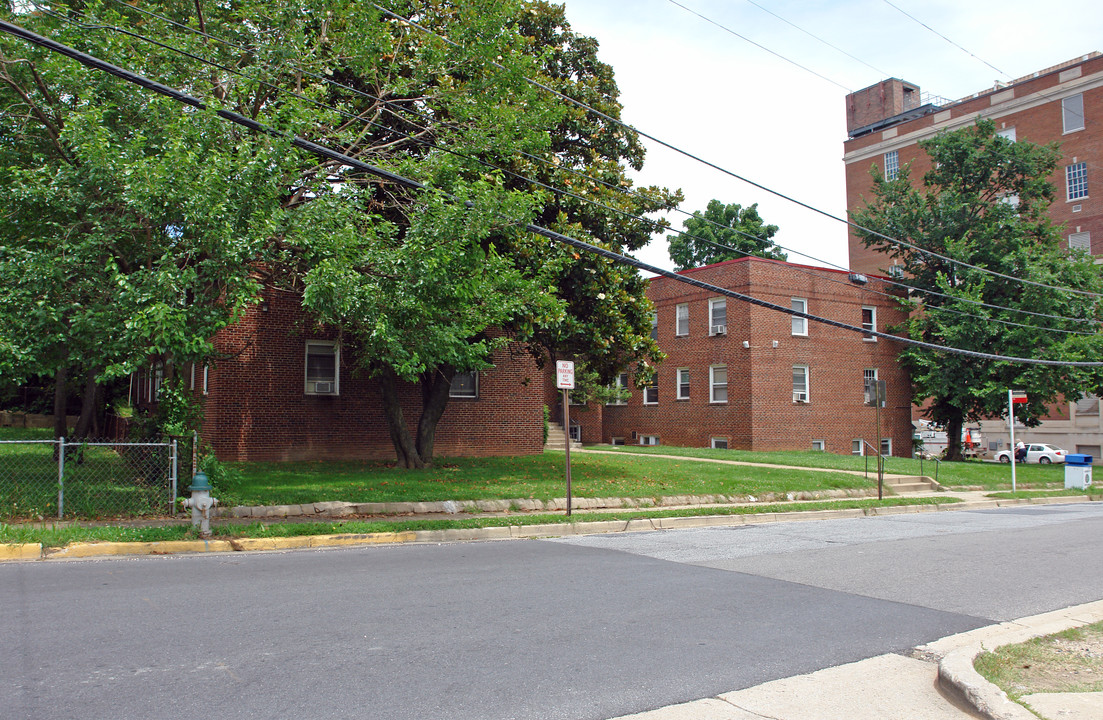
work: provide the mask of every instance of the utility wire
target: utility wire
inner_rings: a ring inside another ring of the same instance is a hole
[[[675,0],[667,0],[672,4],[725,31],[792,65],[834,85],[850,93],[850,88],[807,67],[743,35]]]
[[[583,102],[570,97],[539,81],[525,77],[528,83],[580,108],[639,135],[688,158],[777,197],[866,234],[884,239],[889,242],[959,266],[969,268],[1007,280],[1063,292],[1099,298],[1103,298],[1103,294],[1053,285],[1005,274],[958,260],[886,235],[830,213],[764,185],[671,144],[607,114]],[[458,44],[421,24],[372,2],[373,7],[391,17],[436,37],[454,47],[460,47]],[[495,61],[488,61],[493,65],[504,70],[503,66]]]
[[[889,0],[882,0],[888,5],[915,22],[960,50],[1011,80],[1012,76],[996,67],[955,42],[907,12]]]
[[[1005,356],[937,345],[856,326],[784,307],[666,270],[528,222],[524,228],[529,232],[576,248],[612,261],[676,280],[714,293],[778,312],[849,331],[942,352],[989,360],[1064,367],[1103,367],[1103,362],[1054,360]],[[138,74],[29,31],[17,25],[0,20],[0,30],[31,43],[68,57],[88,67],[110,74],[187,105],[203,110],[209,109],[203,101]],[[417,181],[371,165],[333,149],[275,129],[232,111],[220,109],[214,112],[217,116],[261,134],[286,140],[296,147],[411,189],[432,191],[429,187]],[[435,190],[451,200],[462,202],[455,196]],[[475,209],[475,204],[470,201],[462,201],[465,207]]]
[[[391,128],[267,82],[202,57],[119,27],[110,25],[77,23],[35,2],[45,14],[84,29],[102,29],[115,31],[152,44],[243,78],[251,79],[261,84],[344,116],[402,136],[416,143],[472,161],[558,195],[569,197],[651,225],[658,231],[666,229],[725,250],[749,256],[753,253],[698,237],[672,227],[664,228],[661,223],[600,202],[573,192],[554,187],[475,157],[416,137],[397,128]],[[885,283],[965,303],[1064,321],[1098,323],[1092,320],[1066,317],[989,304],[965,298],[960,298],[886,279]],[[525,153],[528,158],[601,184],[615,191],[649,201],[646,196],[590,176],[565,166],[557,166],[542,158]],[[939,307],[941,311],[991,322],[1065,333],[1088,334],[1076,331],[1016,323]],[[153,12],[129,7],[228,46],[244,50],[244,47],[182,24]],[[395,103],[315,74],[304,71],[304,75],[380,102],[389,107]],[[703,220],[716,227],[729,229],[745,237],[758,241],[763,240],[755,235],[707,219],[680,209],[675,211]],[[848,270],[820,259],[775,243],[779,248],[841,270]],[[393,116],[406,122],[411,120],[392,111]],[[430,128],[412,123],[416,129],[426,130]],[[88,17],[83,12],[73,11],[77,16]],[[887,293],[878,293],[889,297],[898,298]]]

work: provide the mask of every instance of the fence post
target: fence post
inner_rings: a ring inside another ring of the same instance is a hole
[[[173,514],[175,510],[175,505],[177,494],[178,464],[178,450],[177,439],[173,438],[171,445],[171,495],[169,503],[169,515]]]
[[[58,440],[58,494],[58,518],[63,520],[64,500],[64,484],[65,448],[65,438],[61,436]]]

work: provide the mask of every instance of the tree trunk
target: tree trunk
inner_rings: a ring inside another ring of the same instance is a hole
[[[946,424],[947,442],[946,460],[953,461],[957,461],[962,459],[961,446],[961,437],[964,420],[962,416],[958,415],[949,419]]]
[[[99,387],[96,379],[98,370],[91,368],[86,372],[84,389],[81,398],[82,403],[81,410],[76,426],[73,432],[73,438],[87,438],[98,408]]]
[[[433,460],[436,427],[447,406],[452,380],[456,371],[448,366],[443,366],[422,375],[422,413],[418,424],[416,449],[424,464],[431,465]]]
[[[398,466],[406,468],[423,468],[425,464],[419,455],[413,439],[406,425],[398,393],[398,379],[391,369],[387,368],[377,375],[382,399],[385,417],[396,454]]]
[[[55,374],[54,397],[54,439],[64,437],[68,434],[66,411],[67,407],[67,392],[68,366],[60,366]]]

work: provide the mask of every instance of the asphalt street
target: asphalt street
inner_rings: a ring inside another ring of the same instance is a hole
[[[1103,532],[1103,506],[1087,504],[771,524],[764,526],[576,537],[567,539],[395,546],[273,553],[148,557],[0,565],[0,707],[5,718],[272,718],[606,718],[713,695],[913,646],[996,621],[1099,599],[1103,570],[1096,547]]]

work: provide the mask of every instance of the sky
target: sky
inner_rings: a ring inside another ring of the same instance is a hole
[[[846,217],[843,142],[846,141],[845,95],[893,77],[917,84],[922,92],[956,100],[1097,50],[1103,51],[1103,15],[1096,0],[1004,0],[997,2],[970,0],[565,0],[567,18],[574,31],[600,41],[599,58],[613,67],[621,94],[622,119],[641,131],[758,184],[837,217]],[[781,228],[773,240],[788,250],[790,262],[848,267],[846,226],[646,140],[648,155],[642,172],[633,176],[637,184],[682,188],[686,198],[681,211],[702,211],[711,199],[747,206],[757,202],[764,221]],[[664,238],[657,237],[636,256],[650,264],[672,270]],[[679,230],[686,215],[672,212],[667,218]]]

